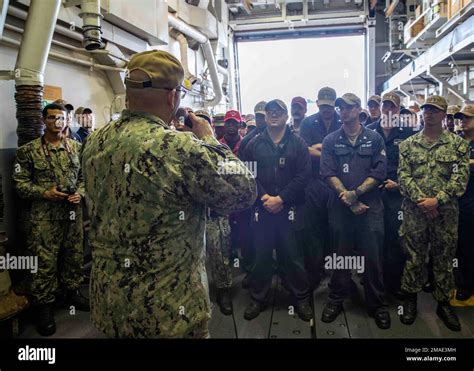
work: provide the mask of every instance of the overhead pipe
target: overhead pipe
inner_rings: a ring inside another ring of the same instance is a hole
[[[189,46],[186,37],[181,33],[177,31],[173,30],[172,29],[171,36],[173,36],[177,40],[180,46],[181,63],[182,63],[185,75],[185,79],[189,81],[191,87],[197,80],[197,77],[192,74],[189,69],[188,60],[188,48]]]
[[[214,93],[215,95],[213,99],[205,101],[208,106],[215,106],[219,104],[223,96],[222,89],[219,81],[216,62],[209,39],[203,34],[184,22],[169,14],[168,15],[168,20],[169,26],[177,30],[183,34],[195,40],[200,43],[202,48],[205,59],[207,61],[209,72],[213,86]]]
[[[16,82],[17,85],[43,85],[44,81],[44,72],[51,43],[54,31],[54,27],[59,11],[61,0],[56,0],[42,1],[32,0],[30,6],[20,47],[16,63],[15,69],[17,77]]]
[[[125,67],[128,62],[128,59],[114,54],[108,50],[90,50],[86,53],[97,54],[103,54],[123,61],[124,63],[123,67]],[[52,39],[52,44],[67,49],[80,53],[86,52],[84,48],[76,47],[72,45]],[[5,28],[6,29],[22,34],[25,31],[21,28],[6,23]]]
[[[229,77],[228,70],[223,67],[217,64],[218,72],[223,75],[223,80],[222,87],[224,94],[227,94],[228,85]]]
[[[96,63],[72,57],[67,56],[56,52],[50,51],[49,56],[55,59],[60,59],[58,60],[67,61],[76,64],[95,69],[107,71],[122,72],[126,72],[126,68],[115,67]],[[6,37],[0,37],[0,41],[16,46],[20,46],[21,43],[19,41]],[[82,51],[83,49],[78,48]],[[74,46],[70,48],[75,48]],[[14,76],[14,73],[11,75]]]
[[[56,33],[63,35],[81,42],[83,41],[83,38],[81,34],[77,32],[73,31],[69,28],[58,24],[56,24],[54,28]],[[8,9],[8,14],[12,15],[13,17],[25,20],[27,19],[28,14],[29,13],[24,10],[15,7],[9,4]]]
[[[54,0],[44,1],[32,0],[29,9],[26,20],[25,28],[18,54],[15,66],[15,74],[16,92],[15,97],[17,108],[16,116],[18,120],[17,135],[18,133],[18,145],[20,146],[42,135],[43,131],[43,124],[41,115],[43,96],[44,73],[56,22],[61,4],[61,0]]]
[[[81,11],[79,14],[83,21],[82,34],[83,32],[83,45],[86,50],[93,50],[98,49],[102,47],[102,39],[101,20],[103,17],[100,11],[100,0],[81,0]]]

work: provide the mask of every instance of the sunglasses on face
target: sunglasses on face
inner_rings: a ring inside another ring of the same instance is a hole
[[[282,116],[287,112],[283,110],[272,110],[270,111],[265,111],[267,112],[265,113],[271,117],[275,116],[276,117],[280,117]]]

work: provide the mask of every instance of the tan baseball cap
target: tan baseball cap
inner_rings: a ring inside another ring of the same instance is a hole
[[[125,77],[125,83],[127,87],[140,89],[147,88],[157,88],[174,89],[183,83],[184,75],[184,71],[182,66],[178,59],[166,51],[156,50],[149,51],[138,53],[133,55],[128,64],[127,69],[131,72],[137,70],[142,71],[148,75],[149,79],[148,81],[138,81]]]
[[[225,126],[224,121],[225,114],[224,113],[220,113],[215,115],[214,115],[213,119],[213,123],[214,127]]]
[[[454,113],[454,118],[457,119],[461,119],[464,117],[462,116],[474,117],[474,104],[465,104],[460,111],[455,114]]]
[[[325,105],[335,106],[335,102],[337,98],[337,96],[336,91],[332,88],[328,87],[324,87],[319,90],[317,100],[317,104],[318,106]]]
[[[428,97],[423,105],[421,105],[421,109],[422,109],[426,106],[432,106],[441,110],[445,112],[447,111],[448,106],[447,102],[445,98],[438,95],[434,95],[429,97]]]
[[[374,102],[378,104],[380,104],[382,99],[379,95],[373,95],[368,99],[367,103]]]
[[[261,101],[257,103],[254,108],[254,114],[261,114],[265,115],[265,107],[267,103],[266,101]]]
[[[454,115],[460,111],[461,109],[462,108],[457,105],[452,105],[448,106],[447,110],[447,114],[450,115]]]
[[[335,104],[338,108],[342,103],[345,103],[349,105],[353,105],[361,106],[361,101],[359,97],[352,93],[345,93],[343,96],[336,99]]]
[[[195,115],[201,117],[205,119],[210,123],[212,123],[212,121],[211,116],[207,110],[202,109],[194,112]]]
[[[382,98],[382,103],[386,101],[392,102],[395,106],[399,107],[401,103],[401,99],[399,95],[393,92],[389,92],[389,93],[384,94]]]

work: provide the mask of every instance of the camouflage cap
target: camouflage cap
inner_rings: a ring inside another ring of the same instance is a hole
[[[354,106],[361,106],[361,101],[359,97],[352,93],[345,93],[343,96],[336,99],[335,105],[338,107],[343,103]]]
[[[247,121],[246,120],[246,124],[248,127],[252,126],[256,126],[256,122],[255,119],[251,119]]]
[[[399,95],[394,92],[390,92],[385,94],[384,94],[382,98],[382,103],[388,101],[388,102],[392,102],[395,106],[399,107],[401,103],[401,99]]]
[[[474,117],[474,104],[465,104],[460,111],[455,114],[454,113],[454,118],[458,119],[462,119],[464,117],[462,116]]]
[[[212,121],[211,116],[207,110],[201,109],[203,110],[198,110],[194,112],[195,115],[201,117],[205,119],[211,124],[212,124]]]
[[[419,108],[423,109],[426,106],[432,106],[441,110],[445,112],[447,111],[448,104],[445,98],[438,95],[432,95],[426,99],[424,104]]]
[[[213,123],[214,127],[224,126],[224,119],[225,115],[224,113],[220,113],[215,115],[214,115],[213,119]]]
[[[337,98],[337,96],[336,91],[332,88],[328,87],[324,87],[319,90],[318,95],[317,102],[318,106],[325,105],[335,106],[335,102]]]
[[[182,66],[178,59],[166,51],[156,50],[149,51],[138,53],[133,55],[128,64],[127,69],[131,72],[138,70],[142,71],[148,75],[149,79],[148,81],[138,81],[125,77],[125,85],[130,88],[157,88],[174,89],[183,83],[184,75],[184,71]]]
[[[374,95],[370,96],[367,102],[367,104],[371,103],[372,102],[376,102],[374,103],[380,104],[382,100],[382,98],[378,95]]]
[[[452,105],[448,106],[447,110],[447,114],[450,115],[454,115],[460,111],[461,109],[462,108],[457,105]]]
[[[267,103],[266,101],[259,101],[254,108],[254,113],[257,114],[261,114],[265,115],[265,107]]]
[[[269,101],[265,106],[265,111],[269,111],[271,108],[276,106],[282,109],[287,112],[288,112],[287,106],[286,105],[283,101],[278,99],[276,99]]]

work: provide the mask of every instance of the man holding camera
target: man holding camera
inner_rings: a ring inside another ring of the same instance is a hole
[[[182,65],[174,56],[164,51],[153,50],[135,54],[128,63],[129,74],[125,80],[128,105],[119,118],[88,136],[82,155],[86,193],[86,201],[91,217],[90,239],[93,255],[91,278],[91,315],[93,323],[109,337],[150,338],[209,338],[210,305],[204,261],[205,214],[207,206],[222,215],[250,207],[256,198],[256,183],[251,173],[226,146],[219,144],[208,121],[188,111],[187,115],[192,127],[185,125],[182,132],[171,130],[169,124],[175,116],[186,91],[183,86],[184,72]]]
[[[43,110],[43,118],[45,125],[45,135],[26,144],[18,149],[15,161],[13,175],[14,184],[19,196],[32,202],[30,216],[31,232],[27,239],[30,253],[38,257],[38,271],[31,275],[31,292],[33,303],[37,308],[37,331],[44,336],[52,335],[55,331],[55,324],[52,305],[55,299],[55,292],[58,287],[58,279],[66,291],[66,303],[80,310],[89,311],[88,300],[82,296],[78,290],[82,279],[83,241],[82,214],[80,204],[84,191],[79,156],[81,146],[78,142],[64,138],[62,134],[64,129],[67,109],[59,104],[49,104]]]

